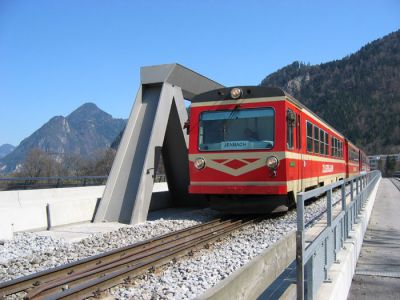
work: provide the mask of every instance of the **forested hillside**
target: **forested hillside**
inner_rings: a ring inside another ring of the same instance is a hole
[[[318,65],[308,65],[299,62],[295,62],[266,77],[261,84],[267,86],[277,86],[282,88],[299,100],[344,134],[359,146],[365,149],[368,154],[391,153],[400,152],[400,30],[366,45],[357,52],[342,59]]]

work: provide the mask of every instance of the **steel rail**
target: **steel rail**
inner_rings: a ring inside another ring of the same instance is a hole
[[[207,223],[197,225],[129,246],[92,257],[56,268],[44,271],[0,284],[0,297],[23,291],[27,292],[26,299],[60,299],[65,297],[73,299],[93,296],[99,289],[103,290],[122,282],[130,276],[136,276],[151,268],[160,266],[189,253],[213,240],[217,239],[255,220],[244,220],[236,219],[222,220],[218,219]]]
[[[204,245],[220,238],[237,229],[254,221],[255,220],[249,220],[245,221],[239,221],[227,231],[225,230],[220,230],[204,237],[200,240],[194,241],[191,243],[173,248],[166,251],[156,259],[150,257],[146,260],[139,261],[135,264],[130,265],[125,268],[97,278],[83,282],[83,284],[68,288],[55,294],[31,298],[32,299],[81,299],[95,296],[118,284],[123,283],[126,278],[130,278],[138,275],[149,269],[154,269],[168,263],[172,260],[175,260],[183,256],[190,254],[194,251],[204,247]]]
[[[232,222],[222,222],[210,228],[207,228],[202,231],[186,236],[180,238],[147,250],[139,252],[134,255],[128,256],[98,267],[95,267],[84,272],[56,280],[50,282],[33,289],[28,295],[29,300],[35,297],[40,294],[46,295],[61,291],[63,287],[67,286],[70,287],[95,278],[104,276],[108,274],[125,268],[133,263],[141,262],[143,260],[157,261],[158,257],[163,255],[163,253],[172,249],[195,242],[203,237],[214,233],[231,227],[242,221],[236,221]]]
[[[180,237],[190,235],[199,231],[212,227],[221,222],[230,222],[230,220],[224,221],[220,219],[215,219],[209,222],[195,225],[190,227],[175,231],[137,243],[113,250],[60,266],[22,277],[1,283],[0,284],[0,296],[4,296],[20,292],[44,283],[48,281],[69,276],[89,269],[91,265],[99,266],[113,261],[145,250],[170,241]]]

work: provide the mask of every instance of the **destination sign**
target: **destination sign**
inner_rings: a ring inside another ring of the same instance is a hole
[[[222,143],[222,149],[239,149],[237,150],[243,149],[247,149],[248,147],[249,142],[247,141],[227,141]]]

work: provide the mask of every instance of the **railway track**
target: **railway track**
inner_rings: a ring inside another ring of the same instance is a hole
[[[98,296],[109,288],[129,280],[134,277],[186,255],[191,255],[195,251],[205,247],[210,243],[244,226],[257,220],[249,218],[250,219],[217,219],[207,223],[201,224],[128,246],[68,264],[5,282],[0,284],[0,296],[6,297],[13,294],[17,294],[26,299],[81,299],[94,296]]]

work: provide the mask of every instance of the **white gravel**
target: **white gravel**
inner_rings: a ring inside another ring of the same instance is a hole
[[[35,233],[15,233],[13,240],[7,241],[2,245],[0,245],[0,282],[5,281],[60,265],[117,248],[125,246],[157,236],[205,222],[209,221],[214,218],[217,212],[207,209],[205,210],[199,210],[189,213],[182,213],[173,219],[160,219],[136,225],[123,227],[112,232],[101,234],[95,234],[90,237],[75,243],[70,243],[62,239],[57,239],[46,236],[41,236]]]
[[[184,257],[175,263],[171,263],[159,269],[154,273],[148,273],[134,279],[131,284],[120,285],[111,289],[111,293],[115,298],[124,299],[189,299],[201,294],[206,290],[228,276],[291,231],[296,230],[296,211],[291,211],[286,214],[249,225],[212,245],[210,249],[204,249],[197,252],[191,257]],[[0,246],[0,282],[5,281],[87,257],[173,231],[211,220],[218,214],[210,209],[205,209],[186,213],[174,217],[145,222],[137,225],[124,227],[110,233],[94,235],[79,242],[69,243],[63,240],[40,236],[34,233],[17,233],[12,241],[8,241]],[[305,207],[306,222],[321,214],[326,208],[325,197]],[[337,200],[340,196],[340,190],[333,195]]]

